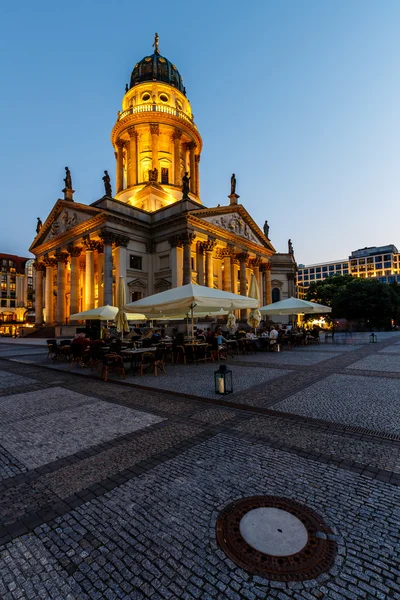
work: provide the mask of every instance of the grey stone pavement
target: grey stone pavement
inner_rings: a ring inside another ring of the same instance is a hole
[[[377,344],[369,344],[367,335],[337,338],[339,343],[297,348],[279,353],[260,353],[230,357],[226,364],[233,370],[234,394],[223,397],[215,395],[212,382],[216,364],[167,365],[167,375],[129,375],[125,381],[113,374],[106,384],[93,371],[50,362],[42,341],[29,345],[23,340],[0,340],[0,600],[33,599],[70,600],[103,599],[281,599],[400,599],[400,334],[379,334]],[[274,495],[294,499],[319,513],[333,532],[339,548],[332,568],[315,579],[287,584],[252,575],[235,565],[216,544],[215,527],[219,512],[235,500],[254,495]]]

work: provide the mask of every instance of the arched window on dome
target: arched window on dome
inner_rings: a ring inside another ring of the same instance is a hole
[[[279,288],[276,287],[272,289],[272,303],[274,303],[280,301],[280,295],[281,293]]]

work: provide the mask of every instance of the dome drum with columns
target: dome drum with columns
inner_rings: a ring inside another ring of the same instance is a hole
[[[70,170],[66,168],[64,199],[58,200],[29,248],[35,256],[36,278],[36,326],[68,323],[68,315],[106,304],[116,304],[116,283],[122,275],[126,281],[128,301],[191,282],[246,295],[248,291],[251,273],[257,277],[262,296],[260,304],[271,303],[273,294],[281,299],[295,294],[295,277],[296,265],[291,244],[288,253],[278,254],[270,242],[267,230],[262,231],[247,212],[232,186],[228,204],[214,208],[206,208],[201,204],[199,166],[202,143],[180,75],[166,58],[166,69],[159,69],[160,58],[157,35],[154,55],[145,58],[133,68],[130,88],[125,93],[111,137],[116,157],[116,194],[111,198],[109,179],[106,195],[90,205],[75,202]],[[189,178],[184,194],[182,179],[186,172]],[[151,80],[144,67],[151,63]]]

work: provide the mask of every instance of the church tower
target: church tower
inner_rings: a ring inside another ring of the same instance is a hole
[[[159,53],[158,34],[155,34],[154,54],[144,57],[134,67],[122,101],[122,109],[112,130],[111,139],[115,151],[116,161],[116,199],[147,212],[153,212],[177,202],[182,199],[182,179],[187,172],[190,178],[188,197],[200,204],[200,188],[199,165],[202,146],[202,140],[194,121],[190,103],[187,98],[181,75],[174,64]]]

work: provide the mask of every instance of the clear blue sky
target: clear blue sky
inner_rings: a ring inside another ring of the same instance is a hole
[[[139,59],[152,52],[154,31],[160,34],[160,52],[174,62],[182,74],[204,145],[201,161],[201,197],[206,206],[228,203],[231,172],[235,172],[241,202],[261,227],[268,218],[271,239],[278,251],[287,251],[287,239],[292,238],[297,262],[306,263],[345,257],[355,248],[388,243],[400,244],[400,117],[399,51],[400,7],[399,0],[255,0],[248,2],[205,0],[201,2],[109,0],[25,1],[3,3],[0,42],[0,175],[2,218],[0,251],[25,255],[34,236],[37,215],[44,219],[61,193],[65,165],[71,167],[76,201],[91,203],[103,195],[102,175],[105,168],[115,175],[114,157],[109,136],[132,68]]]

